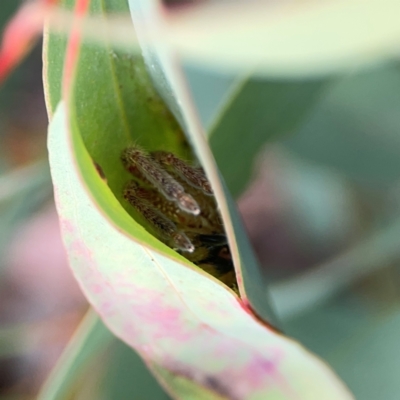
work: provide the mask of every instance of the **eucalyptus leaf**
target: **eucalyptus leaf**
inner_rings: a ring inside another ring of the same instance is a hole
[[[400,164],[398,155],[400,150],[400,116],[398,111],[400,106],[400,72],[397,65],[390,64],[380,68],[351,74],[336,81],[325,94],[308,119],[292,137],[288,138],[283,144],[289,149],[296,154],[315,163],[326,165],[342,173],[354,181],[366,187],[383,189],[390,187],[400,179]]]
[[[99,392],[90,394],[93,399],[103,395],[105,399],[122,400],[135,396],[157,400],[169,400],[168,396],[159,385],[137,354],[125,344],[116,338],[106,327],[94,311],[89,310],[46,382],[38,396],[38,400],[66,400],[70,398],[72,393],[80,393],[86,379],[85,377],[91,377],[96,374],[97,384]],[[102,370],[96,371],[96,365],[102,365]]]
[[[172,375],[192,382],[192,393],[197,385],[200,399],[205,390],[233,399],[325,399],[348,399],[353,398],[326,366],[296,343],[264,327],[245,311],[235,297],[214,280],[133,240],[113,225],[89,194],[81,178],[89,175],[93,186],[100,187],[105,185],[83,146],[78,146],[79,138],[69,127],[65,106],[61,103],[53,118],[49,133],[49,148],[51,168],[62,232],[71,266],[84,292],[111,331],[139,352],[143,358],[166,370]],[[169,385],[170,390],[177,390],[176,395],[181,399],[179,390]]]
[[[137,351],[172,395],[184,399],[189,391],[191,397],[201,399],[210,395],[234,399],[317,399],[328,392],[331,399],[352,397],[326,366],[295,343],[260,323],[249,310],[247,299],[250,285],[245,282],[244,289],[245,298],[241,301],[224,285],[189,262],[156,239],[129,215],[122,200],[122,184],[128,177],[120,162],[121,150],[135,140],[152,150],[161,146],[181,156],[192,157],[191,150],[187,145],[180,126],[153,87],[142,60],[136,56],[117,52],[107,46],[84,43],[80,47],[79,60],[74,73],[68,96],[61,102],[52,118],[49,134],[49,150],[52,175],[63,237],[71,266],[86,296],[112,332]],[[195,125],[195,119],[188,107],[182,106],[182,113],[186,128],[200,160],[215,187],[234,253],[242,267],[247,261],[254,269],[256,265],[246,239],[235,241],[234,229],[242,229],[229,198],[224,200],[221,184],[207,145]],[[62,97],[59,82],[63,61],[63,40],[51,34],[46,37],[45,66],[47,102],[52,114],[56,99]],[[91,1],[91,12],[104,14],[123,10],[126,5],[123,0],[104,3]],[[177,93],[178,102],[185,98],[181,86]],[[262,290],[262,282],[258,282],[257,291]]]
[[[373,400],[380,397],[386,400],[396,400],[400,389],[399,383],[396,372],[400,369],[399,338],[397,334],[400,328],[400,314],[398,305],[396,305],[373,317],[369,314],[365,319],[360,321],[356,328],[347,330],[360,337],[355,343],[350,336],[342,344],[341,351],[331,353],[328,357],[337,370],[349,384],[357,397],[364,400]],[[349,321],[347,325],[351,328]]]
[[[292,81],[273,81],[261,80],[249,77],[245,77],[239,81],[230,96],[226,96],[226,101],[210,128],[209,141],[216,161],[230,191],[234,196],[238,196],[244,190],[252,175],[255,159],[265,144],[278,139],[282,136],[295,131],[303,120],[309,115],[329,82],[328,80]]]
[[[300,77],[332,74],[341,71],[348,71],[356,67],[369,66],[390,59],[397,55],[400,42],[400,27],[397,17],[400,11],[400,3],[396,0],[351,0],[297,2],[273,2],[266,0],[251,2],[208,2],[167,13],[160,12],[160,28],[156,39],[172,47],[187,60],[213,68],[237,73],[251,70],[262,77]],[[148,0],[153,4],[155,0]]]
[[[399,366],[399,340],[398,333],[400,321],[398,302],[391,302],[369,298],[366,303],[365,298],[365,292],[344,290],[339,295],[328,301],[320,302],[314,307],[301,315],[290,318],[286,323],[286,327],[292,335],[303,342],[316,353],[328,360],[338,374],[349,386],[357,399],[368,400],[373,400],[380,398],[387,400],[396,400],[400,389],[397,373]],[[373,292],[376,297],[392,296],[390,288],[384,282],[396,283],[398,274],[394,268],[386,275],[381,273],[374,275],[371,281],[386,293]]]
[[[74,126],[83,140],[81,145],[86,147],[97,168],[96,175],[103,175],[112,192],[93,186],[91,178],[85,170],[86,182],[89,186],[92,194],[114,222],[139,240],[170,255],[181,260],[186,260],[159,241],[141,226],[146,222],[123,198],[123,188],[131,178],[121,162],[121,151],[130,145],[140,143],[147,151],[164,149],[188,160],[193,158],[190,149],[187,145],[180,127],[155,90],[141,56],[116,51],[106,43],[102,45],[84,42],[80,49],[70,101],[71,115]],[[61,98],[61,86],[66,45],[66,38],[56,33],[48,32],[45,38],[45,90],[49,114],[52,114],[55,105]],[[102,2],[97,0],[90,3],[90,14],[101,15],[106,19],[108,14],[127,12],[127,3],[123,0]],[[73,0],[67,0],[63,3],[66,8],[72,8]],[[115,205],[123,204],[125,211]],[[127,212],[134,217],[129,219]]]
[[[54,369],[42,388],[38,396],[38,400],[67,400],[76,389],[82,376],[89,373],[88,369],[94,362],[96,358],[106,350],[115,339],[115,338],[105,326],[94,312],[90,310],[74,335]]]
[[[167,400],[171,399],[167,393],[161,387],[137,353],[120,340],[115,340],[110,347],[106,359],[107,363],[106,374],[102,377],[101,388],[101,392],[106,399],[118,400],[135,399]]]
[[[159,27],[159,22],[157,10],[153,3],[142,0],[130,0],[129,4],[133,21],[138,28],[137,35],[144,48],[144,57],[154,82],[158,82],[157,87],[169,107],[180,122],[197,157],[205,171],[212,186],[223,221],[235,267],[236,278],[241,298],[246,306],[251,308],[257,316],[271,325],[278,326],[266,288],[267,284],[265,278],[262,274],[247,237],[236,207],[221,177],[208,144],[205,139],[205,133],[198,118],[192,99],[188,94],[187,85],[183,77],[183,72],[176,63],[174,53],[161,48],[150,48],[146,39],[152,32],[156,32]]]
[[[168,150],[185,159],[193,159],[193,155],[174,116],[184,121],[177,104],[171,104],[171,109],[175,110],[174,115],[166,107],[162,99],[154,89],[153,82],[146,70],[141,57],[117,52],[106,45],[102,46],[85,43],[80,47],[80,55],[70,103],[73,126],[79,133],[98,170],[104,175],[113,193],[104,190],[104,186],[94,186],[88,169],[83,168],[86,183],[98,203],[114,223],[141,242],[181,261],[185,259],[161,243],[142,227],[147,222],[123,199],[123,187],[129,181],[130,176],[121,163],[120,156],[123,149],[133,143],[139,143],[148,150]],[[245,288],[244,293],[257,314],[265,320],[276,324],[265,289],[265,283],[244,234],[241,234],[240,246],[236,253],[236,263],[241,270],[246,268],[242,275]],[[45,67],[47,102],[51,114],[55,102],[60,96],[60,82],[66,42],[63,38],[50,32],[46,38]],[[105,17],[111,12],[122,11],[126,9],[125,1],[116,2],[91,2],[91,13],[102,13]],[[204,158],[197,145],[195,151],[206,169],[213,164],[209,157]],[[116,198],[120,202],[134,219],[127,218],[126,213],[116,207]],[[193,144],[197,139],[193,135],[194,129],[185,129]],[[235,217],[237,232],[243,231],[239,218]],[[174,93],[169,92],[164,96],[174,102]],[[231,203],[228,219],[232,219],[232,213],[236,212]],[[249,254],[247,260],[242,257],[243,253]],[[220,204],[222,199],[217,194],[217,199]]]

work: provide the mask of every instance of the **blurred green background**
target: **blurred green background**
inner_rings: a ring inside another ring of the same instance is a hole
[[[228,76],[191,65],[186,66],[185,72],[201,118],[211,135],[210,139],[225,179],[234,192],[249,235],[270,285],[269,289],[284,331],[298,340],[329,363],[360,400],[395,400],[399,399],[400,341],[399,263],[400,257],[400,69],[396,61],[372,68],[316,81],[281,81],[241,80],[238,87],[238,77]],[[1,87],[0,94],[0,399],[35,399],[39,389],[87,309],[87,305],[69,272],[58,233],[46,153],[46,116],[41,79],[41,50],[39,44],[24,62]],[[96,340],[88,347],[67,394],[56,398],[132,399],[168,399],[134,352],[117,340],[99,323]],[[231,135],[218,142],[215,126],[219,116],[234,106]],[[0,20],[2,27],[19,4],[12,0],[3,0],[0,6]],[[246,153],[238,152],[250,136],[255,140]],[[240,160],[233,168],[228,167],[230,160]],[[303,93],[311,100],[305,109]]]
[[[358,399],[397,399],[400,392],[397,376],[400,369],[399,309],[400,211],[400,71],[398,63],[392,62],[372,69],[356,71],[329,79],[319,93],[319,99],[296,128],[275,139],[274,132],[265,131],[271,138],[253,161],[253,181],[237,200],[254,247],[271,282],[269,289],[285,331],[327,361],[347,384]],[[213,116],[234,83],[233,79],[207,72],[191,66],[188,71],[189,80],[205,126],[212,124]],[[275,106],[260,102],[259,106],[266,113]],[[287,82],[272,81],[276,87]],[[240,153],[228,155],[233,159],[240,157]],[[243,142],[249,134],[243,131]]]

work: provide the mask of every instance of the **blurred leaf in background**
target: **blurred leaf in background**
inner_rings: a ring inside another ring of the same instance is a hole
[[[395,375],[400,367],[395,349],[399,348],[398,325],[400,277],[399,273],[400,201],[399,193],[400,175],[399,157],[400,129],[400,78],[397,62],[337,77],[319,93],[319,98],[306,116],[282,138],[263,137],[250,162],[254,179],[246,184],[247,188],[239,199],[239,205],[251,238],[267,275],[275,280],[270,289],[280,317],[287,332],[329,361],[351,389],[357,398],[371,400],[378,398],[396,400],[400,389]],[[235,89],[235,78],[210,71],[191,68],[186,70],[203,120],[210,127]],[[241,150],[239,145],[236,153],[227,152],[234,161],[240,158]],[[241,125],[246,126],[246,115],[252,115],[252,111],[242,114]],[[244,131],[242,141],[245,148],[248,135]],[[269,111],[259,102],[260,110]]]
[[[42,85],[41,43],[38,43],[24,61],[2,84],[0,90],[0,397],[24,396],[33,398],[67,342],[87,305],[68,268],[59,232],[57,216],[54,209],[46,145],[47,120]],[[0,7],[0,31],[17,10],[22,2],[11,0],[2,0]]]
[[[15,69],[2,84],[0,94],[0,151],[1,157],[0,164],[4,169],[8,164],[13,166],[28,163],[34,159],[45,155],[45,142],[47,126],[47,118],[44,101],[41,81],[38,79],[41,75],[41,43],[38,43],[20,66]],[[0,22],[0,30],[3,31],[5,25],[17,10],[21,3],[13,0],[4,0],[1,5]]]
[[[209,131],[216,158],[229,186],[237,196],[243,218],[268,278],[273,281],[271,292],[286,331],[329,362],[358,398],[368,400],[397,400],[400,389],[397,377],[399,369],[399,298],[400,170],[399,166],[400,124],[400,77],[398,63],[393,63],[328,79],[304,80],[248,79],[191,66],[186,70],[200,114]],[[44,160],[46,120],[40,82],[40,49],[35,49],[30,57],[8,80],[0,92],[0,263],[0,374],[0,384],[6,393],[30,394],[32,398],[87,306],[79,298],[79,291],[71,284],[72,292],[57,290],[68,300],[58,309],[45,301],[67,271],[60,243],[52,245],[53,258],[46,248],[50,238],[59,241],[57,224],[52,206],[48,206],[50,192],[47,164]],[[109,344],[100,347],[80,378],[86,382],[76,391],[76,398],[88,398],[101,380],[106,390],[94,398],[129,399],[135,389],[139,396],[150,397],[146,388],[151,387],[153,399],[167,398],[132,351],[109,335]],[[0,17],[4,23],[19,4],[12,0],[2,0]],[[47,325],[41,318],[65,313],[67,304],[67,316]],[[132,370],[138,370],[142,387],[129,377]],[[25,380],[35,370],[43,371],[33,381]],[[19,165],[27,165],[26,169],[11,170]],[[45,347],[54,353],[47,359]],[[52,304],[61,299],[53,297]]]

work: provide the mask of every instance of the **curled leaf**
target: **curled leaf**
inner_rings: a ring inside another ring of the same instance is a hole
[[[53,118],[49,134],[49,147],[51,167],[62,231],[71,266],[86,295],[106,324],[115,334],[139,352],[143,358],[165,370],[175,380],[179,377],[191,383],[186,389],[198,399],[205,390],[225,398],[234,399],[350,399],[351,395],[324,364],[294,342],[262,326],[246,311],[232,294],[225,290],[215,281],[171,259],[133,241],[110,222],[89,196],[81,177],[76,156],[87,161],[86,173],[90,175],[94,185],[103,185],[82,143],[71,146],[71,135],[64,107],[62,103]],[[180,389],[169,383],[169,389],[179,396]],[[111,206],[116,208],[121,207],[116,200]]]

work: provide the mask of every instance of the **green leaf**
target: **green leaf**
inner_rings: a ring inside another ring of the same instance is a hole
[[[189,265],[188,261],[157,240],[139,224],[144,222],[127,203],[123,198],[123,187],[130,178],[120,160],[121,151],[133,142],[138,142],[148,150],[157,149],[169,150],[186,159],[193,157],[184,138],[182,130],[155,90],[141,58],[127,54],[117,53],[106,46],[84,44],[81,49],[72,98],[70,102],[71,119],[76,137],[74,144],[84,180],[96,202],[109,217],[112,222],[136,239],[139,243],[144,244]],[[243,272],[244,296],[249,298],[251,305],[264,320],[274,322],[265,289],[265,284],[244,233],[241,236],[240,245],[234,255],[240,268],[249,270]],[[59,36],[50,33],[46,40],[45,60],[47,81],[46,90],[49,108],[53,109],[54,100],[60,97],[60,75],[65,43]],[[92,2],[92,12],[101,12],[106,16],[108,12],[126,10],[125,3],[110,2],[104,3]],[[82,147],[85,146],[96,165],[107,178],[108,186],[94,184],[98,178],[98,172],[87,169],[86,164],[91,163]],[[244,230],[236,215],[236,230]],[[134,219],[129,218],[117,201],[121,203]],[[236,212],[231,203],[229,219]],[[202,165],[210,164],[209,159],[202,159]],[[247,259],[243,259],[243,254],[247,254]],[[194,144],[196,139],[191,135]],[[120,8],[116,8],[116,4],[120,4]],[[197,268],[191,263],[192,268]]]
[[[143,358],[167,371],[170,375],[190,382],[194,398],[203,398],[204,389],[229,398],[264,399],[351,399],[350,395],[327,367],[297,344],[258,323],[242,306],[230,292],[223,289],[219,283],[203,274],[134,241],[113,225],[90,196],[82,180],[82,169],[91,175],[95,187],[105,186],[88,156],[84,147],[75,145],[79,139],[74,132],[69,129],[65,106],[61,104],[54,115],[49,134],[49,148],[51,168],[62,232],[71,266],[85,294],[113,333],[139,352]],[[179,398],[183,398],[176,386],[163,381]],[[70,147],[72,138],[75,147]]]
[[[102,378],[101,393],[105,394],[106,399],[118,400],[135,399],[167,400],[171,399],[155,379],[136,352],[119,340],[115,340],[109,350],[107,360],[107,369],[105,374]]]
[[[368,291],[362,293],[352,290],[341,290],[340,294],[328,301],[320,302],[306,312],[291,319],[286,324],[288,330],[295,338],[300,339],[321,356],[329,360],[339,375],[349,386],[357,399],[372,400],[379,398],[387,400],[396,400],[400,389],[397,372],[400,367],[400,354],[398,332],[400,328],[400,312],[395,293],[391,292],[391,283],[397,280],[395,266],[370,276]],[[364,301],[367,292],[369,301]]]
[[[106,394],[106,399],[123,400],[132,397],[147,398],[156,400],[168,400],[169,398],[162,389],[137,354],[130,348],[113,335],[91,309],[87,314],[50,375],[38,396],[38,400],[65,400],[70,399],[73,393],[81,393],[86,381],[94,379],[98,392],[91,393],[91,398]],[[96,370],[96,365],[102,365],[101,371]]]
[[[326,366],[299,346],[258,322],[250,311],[245,297],[243,303],[222,284],[185,260],[169,248],[158,241],[129,216],[118,199],[122,199],[122,183],[128,178],[119,161],[120,151],[132,140],[139,140],[150,150],[163,146],[181,156],[191,156],[179,126],[155,91],[140,59],[127,54],[118,53],[104,46],[84,43],[80,49],[79,61],[67,103],[61,103],[53,117],[49,135],[49,154],[62,233],[71,266],[85,294],[112,332],[137,351],[156,372],[158,377],[174,396],[184,399],[187,393],[198,399],[210,395],[228,398],[265,399],[283,398],[316,399],[327,392],[334,398],[352,398]],[[234,255],[243,266],[247,262],[257,272],[256,265],[245,237],[235,241],[234,230],[240,223],[229,200],[225,200],[209,150],[191,118],[186,118],[187,129],[201,161],[216,188],[217,197],[225,220]],[[50,34],[47,40],[47,98],[50,110],[61,90],[52,94],[51,81],[54,77],[49,71],[51,55],[63,54]],[[121,11],[120,2],[101,3],[92,1],[91,12]],[[261,279],[255,282],[260,300],[265,295]],[[181,89],[177,96],[187,102]],[[251,286],[245,282],[245,295]],[[247,271],[243,271],[242,279],[247,280]],[[191,114],[184,106],[181,112]]]
[[[344,77],[333,85],[315,109],[307,122],[290,138],[284,143],[286,147],[296,154],[315,163],[326,165],[340,172],[360,184],[370,187],[380,188],[389,187],[400,178],[400,164],[399,160],[400,144],[399,134],[400,126],[400,116],[398,111],[400,106],[400,72],[398,66],[391,64],[371,71],[354,74]]]
[[[358,398],[368,400],[373,400],[380,397],[389,400],[396,400],[400,387],[396,372],[400,366],[399,358],[398,333],[400,326],[400,312],[398,304],[394,304],[381,311],[380,315],[375,314],[372,318],[371,313],[366,317],[360,319],[360,312],[356,318],[357,322],[353,328],[348,320],[346,325],[348,336],[341,343],[340,351],[328,355],[337,371],[348,381]],[[392,272],[391,280],[395,277],[396,273]],[[354,342],[354,336],[358,336],[358,340]]]
[[[86,183],[97,202],[114,223],[141,242],[158,249],[174,258],[188,262],[145,230],[136,220],[145,223],[138,214],[123,198],[123,187],[131,179],[131,175],[126,171],[120,159],[123,148],[138,142],[148,151],[164,149],[170,151],[186,160],[193,159],[190,148],[188,148],[182,130],[155,90],[141,57],[119,52],[113,49],[106,43],[101,45],[97,44],[83,43],[80,49],[79,61],[76,69],[72,95],[69,103],[71,115],[71,121],[83,142],[79,139],[75,144],[87,149],[98,171],[106,177],[108,186],[102,185],[94,185],[94,175],[99,176],[99,172],[82,168]],[[61,87],[64,57],[66,42],[65,38],[51,32],[46,36],[44,53],[45,65],[45,89],[48,108],[50,114],[61,97]],[[110,13],[122,13],[128,10],[126,2],[122,0],[102,2],[97,0],[90,3],[90,13],[106,16]],[[90,160],[82,152],[78,152],[82,166]],[[64,1],[66,8],[72,8],[73,0]],[[120,203],[124,205],[126,212],[121,208]],[[127,213],[131,214],[135,219],[129,218]]]
[[[324,74],[330,74],[370,65],[390,59],[397,53],[400,39],[400,27],[397,17],[400,11],[400,3],[396,0],[338,0],[334,2],[326,1],[316,1],[297,3],[272,3],[268,1],[246,2],[207,2],[175,12],[162,13],[157,17],[161,20],[157,39],[167,43],[188,60],[195,63],[235,72],[252,71],[265,77],[285,77],[314,76]]]
[[[226,102],[210,129],[210,145],[219,168],[231,193],[236,197],[244,190],[252,175],[255,158],[265,144],[278,139],[282,136],[295,130],[314,107],[328,83],[327,80],[297,81],[265,81],[256,79],[244,78],[237,86]]]
[[[266,283],[265,278],[262,274],[247,237],[242,223],[230,194],[221,180],[208,144],[204,139],[205,135],[197,119],[196,113],[181,74],[176,64],[174,55],[162,49],[155,49],[146,47],[146,38],[149,32],[155,32],[158,28],[156,21],[158,21],[154,8],[150,7],[148,2],[140,0],[129,0],[133,21],[138,23],[137,35],[139,40],[144,44],[144,54],[147,64],[151,66],[150,70],[160,92],[170,107],[179,118],[202,166],[205,170],[213,188],[221,214],[223,218],[225,231],[228,237],[232,256],[235,264],[235,271],[241,297],[246,307],[250,307],[257,316],[268,323],[277,326],[277,322],[274,315],[266,289]]]
[[[53,371],[42,388],[38,396],[38,400],[65,400],[70,398],[71,394],[75,391],[80,378],[88,372],[88,368],[92,365],[96,357],[107,349],[108,347],[115,339],[111,333],[104,325],[93,311],[89,311],[68,345]]]

